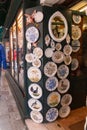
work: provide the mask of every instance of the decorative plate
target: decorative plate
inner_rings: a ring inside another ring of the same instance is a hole
[[[47,98],[47,103],[50,107],[54,107],[58,106],[59,102],[60,102],[60,98],[61,98],[59,93],[57,92],[52,92],[52,94],[51,92]]]
[[[72,39],[74,40],[78,40],[81,36],[81,30],[78,26],[72,25]]]
[[[55,47],[56,50],[59,51],[63,48],[62,47],[61,43],[57,43]]]
[[[31,53],[25,55],[25,60],[29,63],[33,62],[34,58],[34,55]]]
[[[53,62],[47,62],[44,67],[44,74],[48,77],[52,77],[56,74],[57,70],[57,65]]]
[[[64,56],[63,52],[59,51],[55,51],[52,56],[52,58],[53,62],[58,63],[59,63],[63,62],[64,58]]]
[[[72,57],[70,55],[66,55],[64,58],[64,62],[66,65],[70,65],[72,61]]]
[[[55,50],[55,42],[52,40],[51,39],[50,45],[53,50]]]
[[[53,54],[53,49],[51,48],[47,48],[45,51],[45,55],[47,58],[51,58]]]
[[[40,47],[36,47],[33,51],[33,53],[37,58],[41,58],[43,55],[43,51]]]
[[[69,44],[71,39],[70,40],[70,36],[71,35],[67,34],[66,39],[67,44]]]
[[[50,122],[55,121],[57,119],[58,115],[58,109],[56,108],[52,108],[48,110],[46,114],[46,120]]]
[[[29,41],[27,44],[27,49],[31,50],[31,43]]]
[[[64,97],[61,98],[61,105],[64,106],[69,106],[71,104],[72,100],[72,96],[70,94],[66,94],[62,96]]]
[[[58,93],[59,92],[62,94],[66,93],[69,89],[70,87],[70,83],[68,79],[62,79],[64,80],[60,80],[57,88],[58,89]]]
[[[42,123],[43,121],[43,117],[41,113],[37,111],[31,111],[30,114],[31,119],[36,123]]]
[[[36,82],[40,81],[41,77],[42,77],[40,69],[39,69],[36,67],[30,67],[27,72],[28,78],[31,80],[29,81]]]
[[[41,11],[37,11],[34,16],[34,18],[35,22],[39,23],[40,22],[43,20],[43,13]]]
[[[58,79],[55,77],[51,77],[46,80],[46,84],[45,85],[47,90],[50,91],[54,91],[58,86]]]
[[[41,65],[41,61],[37,58],[35,58],[32,63],[33,66],[39,68]]]
[[[39,99],[42,95],[42,89],[38,84],[34,83],[32,84],[28,87],[28,91],[29,95],[35,99]]]
[[[37,28],[33,26],[31,27],[29,27],[26,31],[26,35],[25,33],[26,39],[27,41],[31,43],[33,43],[37,41],[39,37],[39,32]]]
[[[46,46],[49,46],[50,42],[50,37],[48,33],[45,37],[45,42]]]
[[[40,101],[32,98],[28,100],[28,105],[31,110],[37,111],[41,111],[42,109],[42,105]]]
[[[71,70],[74,71],[78,68],[79,64],[79,61],[75,58],[73,58],[71,64]]]
[[[64,54],[66,55],[70,55],[72,52],[72,47],[69,45],[65,45],[63,49]]]
[[[79,24],[81,21],[81,17],[82,16],[78,15],[73,14],[72,18],[73,18],[74,23]]]
[[[59,116],[62,118],[64,118],[68,116],[69,115],[71,110],[69,106],[62,106],[59,110]]]
[[[80,41],[78,40],[73,40],[72,43],[72,50],[73,52],[77,52],[80,48]]]
[[[67,77],[69,73],[69,68],[64,64],[63,64],[59,66],[58,69],[57,74],[60,79],[63,79]]]

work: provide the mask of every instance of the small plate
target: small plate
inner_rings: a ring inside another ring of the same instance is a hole
[[[78,40],[81,36],[81,28],[80,30],[79,26],[72,25],[72,39],[74,40]]]
[[[69,115],[71,110],[69,106],[62,106],[59,110],[59,115],[61,118],[65,118]]]
[[[42,22],[43,18],[43,13],[41,11],[37,11],[34,16],[34,18],[35,22],[40,23],[38,22]]]
[[[66,55],[70,55],[72,52],[72,47],[69,45],[65,45],[63,49],[64,54]]]
[[[73,18],[74,23],[79,24],[81,21],[81,17],[82,16],[78,15],[73,14],[72,18]]]
[[[55,51],[52,56],[52,61],[56,63],[60,63],[63,62],[64,58],[64,56],[63,52],[59,51]]]
[[[53,54],[53,49],[51,48],[47,48],[45,51],[45,55],[47,58],[51,58]]]
[[[43,121],[43,117],[41,113],[37,111],[31,111],[30,114],[31,119],[36,123],[42,123]]]
[[[36,56],[34,57],[41,58],[43,55],[43,51],[40,47],[36,47],[33,51],[33,54]]]
[[[32,63],[33,66],[39,68],[41,65],[41,61],[39,60],[41,59],[35,58]]]
[[[55,49],[58,51],[59,51],[63,48],[62,47],[61,43],[56,43]]]
[[[57,65],[53,62],[47,62],[44,67],[44,74],[48,77],[52,77],[56,74],[57,70]]]
[[[35,99],[39,99],[42,95],[42,89],[38,84],[34,83],[32,84],[28,87],[28,92],[31,97]]]
[[[31,50],[31,43],[29,41],[27,44],[27,49]]]
[[[57,92],[52,92],[52,94],[51,92],[47,98],[47,103],[50,107],[54,107],[58,106],[59,102],[60,104],[60,99],[61,97],[59,93]]]
[[[62,96],[64,97],[61,98],[61,105],[64,106],[69,106],[71,104],[72,100],[72,96],[70,94],[66,94]]]
[[[72,50],[73,52],[77,52],[80,48],[80,41],[78,40],[73,40],[72,43]]]
[[[74,71],[78,68],[79,64],[79,61],[75,58],[73,58],[71,64],[71,70]]]
[[[71,39],[69,34],[67,34],[66,39],[67,44],[69,44]]]
[[[70,65],[72,61],[72,57],[70,55],[66,55],[64,58],[64,62],[66,65]]]
[[[47,90],[50,91],[54,91],[58,86],[58,79],[55,77],[51,77],[46,80],[46,84],[45,85]]]
[[[45,37],[45,42],[46,46],[49,46],[50,42],[50,37],[48,33]]]
[[[29,63],[33,62],[34,59],[34,55],[31,53],[29,53],[25,55],[25,60]]]
[[[48,110],[46,114],[46,120],[50,122],[52,122],[56,120],[58,116],[58,109],[56,108],[52,108]]]
[[[41,111],[42,109],[42,105],[40,101],[32,98],[28,100],[28,105],[31,110],[36,111]]]

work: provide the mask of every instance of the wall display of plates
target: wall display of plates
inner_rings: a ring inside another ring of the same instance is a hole
[[[32,98],[28,100],[28,105],[31,110],[36,111],[41,111],[42,109],[42,105],[40,101]]]
[[[65,118],[69,115],[71,110],[69,106],[62,106],[59,110],[59,115],[61,118]]]
[[[66,55],[70,55],[72,52],[72,47],[69,45],[65,45],[63,49],[64,54]]]
[[[42,95],[42,89],[38,84],[34,83],[32,83],[28,88],[28,92],[31,97],[35,99],[39,99]]]
[[[29,63],[33,62],[34,58],[35,58],[33,54],[31,53],[29,53],[25,55],[25,60]]]
[[[50,122],[55,121],[58,117],[58,109],[56,108],[51,108],[47,111],[46,116],[46,120]]]
[[[67,92],[69,90],[70,86],[70,81],[67,79],[64,79],[60,80],[57,88],[59,93],[63,94]]]
[[[64,58],[64,62],[66,65],[70,65],[72,61],[72,57],[70,55],[66,55]]]
[[[72,96],[70,94],[66,94],[62,96],[64,97],[61,98],[61,105],[64,106],[69,106],[71,104],[72,100]]]
[[[44,16],[42,12],[41,11],[37,11],[34,16],[34,19],[36,23],[42,22]]]
[[[39,82],[41,79],[42,75],[40,69],[39,69],[36,67],[30,67],[27,72],[27,75],[30,80],[30,81],[35,82]]]
[[[81,36],[81,29],[78,27],[80,26],[72,25],[72,39],[74,40],[78,40]]]
[[[51,58],[53,54],[53,49],[51,48],[47,48],[45,51],[45,55],[47,58]]]
[[[36,56],[34,57],[41,58],[43,55],[43,51],[40,47],[36,47],[35,49],[34,47],[33,54]]]
[[[82,16],[78,15],[73,14],[72,18],[74,22],[74,23],[79,24],[81,21],[81,17]]]
[[[71,64],[71,70],[74,71],[79,67],[79,61],[75,58],[73,58]]]
[[[58,86],[58,79],[55,77],[51,77],[47,79],[45,85],[45,86],[48,91],[54,91]]]
[[[61,79],[62,79],[66,78],[69,74],[69,68],[64,64],[63,64],[59,66],[57,72],[58,77]]]
[[[60,102],[61,97],[59,93],[57,92],[53,92],[49,94],[47,98],[47,103],[50,107],[54,107],[58,106],[58,105]]]
[[[41,65],[41,60],[37,58],[36,58],[32,61],[32,65],[35,67],[39,68]]]
[[[39,31],[36,27],[32,26],[33,27],[29,27],[26,31],[26,32],[25,36],[27,41],[31,43],[33,43],[37,41],[39,37]]]
[[[79,51],[80,47],[80,41],[78,40],[73,40],[72,43],[72,51],[75,52]]]
[[[31,119],[36,123],[42,123],[43,121],[43,116],[40,112],[36,111],[31,111],[30,114]]]

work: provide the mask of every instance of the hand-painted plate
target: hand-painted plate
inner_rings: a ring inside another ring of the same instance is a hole
[[[59,93],[57,92],[52,92],[52,94],[51,92],[47,98],[47,103],[50,107],[54,107],[58,106],[59,102],[60,102],[60,98],[61,98]]]
[[[45,42],[46,46],[49,46],[50,42],[50,37],[48,33],[45,37]]]
[[[62,79],[64,80],[60,80],[57,88],[59,93],[63,94],[67,92],[68,91],[70,87],[70,83],[68,79]]]
[[[64,62],[66,65],[70,65],[72,61],[72,57],[70,55],[66,55],[64,58]]]
[[[71,35],[67,34],[66,39],[67,44],[69,44],[71,39],[70,40],[70,36]]]
[[[39,68],[41,65],[41,61],[39,60],[41,59],[35,58],[32,63],[33,66]]]
[[[43,51],[40,47],[36,47],[33,51],[33,53],[37,58],[41,58],[43,55]]]
[[[46,114],[46,120],[50,122],[52,122],[56,120],[58,116],[58,109],[56,108],[52,108],[48,110]]]
[[[45,55],[47,58],[51,58],[53,54],[53,49],[51,48],[47,48],[45,51]]]
[[[28,105],[31,110],[36,111],[41,111],[42,109],[42,105],[40,101],[32,98],[28,100]]]
[[[29,81],[36,82],[40,81],[41,77],[42,77],[40,69],[39,69],[36,67],[30,67],[27,72],[28,78],[31,80]]]
[[[29,41],[27,44],[27,49],[31,50],[31,43]]]
[[[58,86],[58,79],[55,77],[51,77],[46,80],[46,85],[45,83],[46,88],[48,91],[52,91],[56,89]]]
[[[73,14],[72,18],[73,18],[74,23],[79,24],[81,21],[81,17],[82,16],[78,15]]]
[[[32,84],[28,87],[28,92],[30,96],[36,99],[39,99],[42,95],[42,89],[38,84],[34,83]]]
[[[59,116],[62,118],[64,118],[68,116],[69,115],[71,110],[69,106],[62,106],[59,110]]]
[[[63,48],[62,47],[61,43],[57,43],[55,47],[56,50],[59,51]]]
[[[47,62],[44,67],[44,74],[48,77],[52,77],[56,74],[57,70],[57,65],[53,62]]]
[[[66,55],[70,55],[72,52],[72,47],[69,45],[65,45],[63,49],[64,54]]]
[[[74,71],[78,68],[79,64],[79,61],[75,58],[73,58],[71,64],[71,70]]]
[[[31,53],[29,53],[25,55],[25,60],[29,63],[33,62],[34,59],[34,55]]]
[[[69,73],[69,68],[64,64],[63,64],[59,66],[58,69],[57,74],[60,79],[63,79],[67,77]]]
[[[80,48],[80,41],[78,40],[73,40],[72,43],[72,50],[73,52],[77,52]]]
[[[37,11],[34,16],[34,18],[35,22],[39,23],[40,22],[43,20],[43,13],[41,11]]]
[[[80,30],[79,26],[72,25],[72,39],[74,40],[78,40],[81,36],[81,28]]]
[[[31,111],[30,114],[31,119],[36,123],[42,123],[43,121],[43,117],[41,113],[37,111]]]
[[[52,58],[53,62],[58,63],[59,63],[63,62],[64,58],[64,56],[63,52],[59,51],[55,51],[52,56]]]
[[[69,106],[71,104],[72,100],[72,96],[70,94],[66,94],[62,96],[64,97],[61,98],[61,105],[64,106]]]
[[[37,41],[39,37],[39,32],[37,28],[33,26],[29,27],[26,31],[26,35],[25,33],[26,39],[27,41],[31,43],[33,43]]]

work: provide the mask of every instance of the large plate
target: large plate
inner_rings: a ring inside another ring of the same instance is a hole
[[[79,24],[81,21],[81,17],[82,16],[78,15],[73,14],[72,18],[73,18],[74,23]]]
[[[52,56],[52,58],[53,62],[58,63],[59,63],[63,62],[64,58],[64,56],[63,52],[59,51],[55,51]]]
[[[53,62],[47,62],[44,67],[44,73],[46,76],[51,77],[55,75],[57,71],[57,65]]]
[[[64,80],[60,80],[59,83],[58,88],[57,86],[58,91],[62,94],[66,93],[68,91],[70,87],[70,83],[68,79],[62,79]]]
[[[72,39],[74,40],[78,40],[81,36],[81,30],[78,26],[72,25]]]
[[[42,95],[42,90],[40,86],[38,84],[35,83],[31,84],[28,88],[28,92],[30,96],[36,99],[39,99]]]
[[[50,122],[55,121],[57,119],[58,115],[58,109],[56,108],[52,108],[48,110],[46,114],[46,120]]]
[[[48,91],[52,91],[56,89],[58,86],[58,79],[55,77],[51,77],[46,80],[46,85],[45,83],[46,88]]]
[[[58,69],[57,74],[60,79],[63,79],[67,77],[69,73],[69,68],[64,64],[63,64],[59,66]]]
[[[72,100],[72,96],[70,94],[66,94],[62,96],[64,97],[61,98],[61,105],[64,106],[69,106],[71,104]]]
[[[41,58],[43,55],[43,51],[40,47],[36,47],[33,51],[33,53],[37,58]]]
[[[71,64],[71,70],[74,71],[78,68],[79,64],[79,61],[75,58],[73,58]]]
[[[27,72],[28,78],[31,80],[29,81],[36,82],[40,81],[41,77],[42,77],[40,69],[39,69],[36,67],[30,67]]]
[[[61,97],[59,93],[57,92],[52,92],[52,94],[51,92],[47,98],[47,103],[50,107],[54,107],[58,106],[59,102],[60,104],[60,99]]]
[[[69,115],[71,110],[69,106],[62,106],[59,110],[59,116],[62,118],[64,118],[68,116]]]

